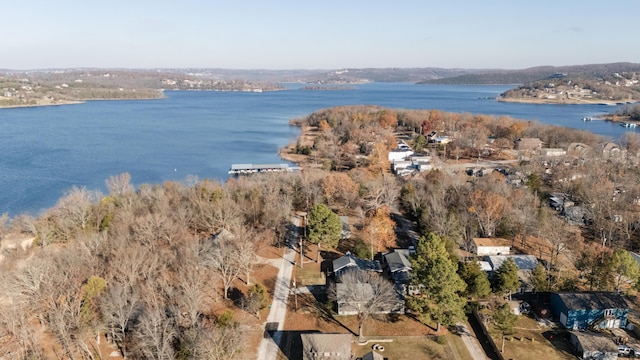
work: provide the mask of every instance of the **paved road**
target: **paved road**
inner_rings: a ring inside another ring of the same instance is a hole
[[[274,297],[267,320],[267,324],[272,324],[277,323],[277,331],[273,332],[271,336],[264,336],[260,344],[258,351],[258,360],[275,360],[278,354],[282,333],[287,308],[287,304],[290,292],[290,288],[291,276],[296,253],[293,249],[287,247],[279,268],[274,293]]]
[[[468,350],[469,353],[474,360],[478,359],[482,360],[486,360],[488,359],[486,355],[474,333],[470,331],[468,327],[464,323],[458,322],[456,325],[463,341]]]

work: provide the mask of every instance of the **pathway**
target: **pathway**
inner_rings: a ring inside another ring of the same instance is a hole
[[[488,359],[477,338],[474,333],[472,333],[464,323],[459,322],[456,324],[459,333],[464,343],[467,348],[469,353],[474,360],[478,359],[482,360],[484,359]]]
[[[293,269],[296,252],[290,248],[286,248],[284,256],[280,261],[280,265],[274,292],[274,297],[267,320],[267,324],[277,324],[277,331],[273,331],[270,336],[265,332],[258,351],[258,360],[275,360],[278,354],[287,307],[290,290],[291,275]]]

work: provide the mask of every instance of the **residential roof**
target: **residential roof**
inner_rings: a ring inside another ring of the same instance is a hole
[[[332,261],[333,267],[333,271],[336,272],[343,270],[349,267],[358,267],[363,270],[381,272],[382,270],[380,263],[376,260],[365,260],[354,257],[352,254],[348,253],[346,255]]]
[[[602,353],[609,353],[618,351],[617,345],[612,341],[612,339],[603,335],[589,332],[584,332],[572,331],[570,332],[580,343],[583,351],[598,351]]]
[[[384,356],[374,351],[372,351],[362,356],[362,360],[384,360]]]
[[[473,241],[476,246],[476,247],[485,246],[505,246],[510,247],[509,242],[508,240],[501,238],[473,238]]]
[[[493,269],[491,265],[488,261],[478,261],[478,263],[482,271],[492,271]]]
[[[516,149],[519,150],[533,150],[537,148],[541,148],[543,143],[539,138],[521,138],[517,140],[516,141]]]
[[[301,334],[301,338],[303,345],[303,360],[351,360],[351,341],[352,335],[347,333],[305,333]]]
[[[411,263],[403,253],[397,251],[393,251],[384,255],[385,260],[389,266],[389,270],[392,274],[398,271],[411,271]]]
[[[535,256],[531,255],[493,255],[486,257],[488,261],[491,265],[494,271],[498,269],[508,258],[512,258],[519,270],[532,270],[536,267],[538,262]]]
[[[611,292],[586,292],[582,293],[556,293],[568,308],[572,310],[582,310],[605,309],[627,309],[628,305],[620,294]]]

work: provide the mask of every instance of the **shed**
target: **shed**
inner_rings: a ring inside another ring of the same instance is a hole
[[[588,332],[584,332],[570,331],[570,341],[574,349],[574,351],[580,358],[585,359],[612,360],[616,360],[618,357],[618,349],[616,344],[609,338],[600,334]]]
[[[628,305],[620,294],[609,292],[589,292],[579,293],[552,293],[550,296],[550,307],[552,312],[566,328],[575,330],[582,329],[597,328],[602,329],[621,328],[627,325]]]
[[[351,341],[352,335],[347,333],[309,333],[305,334],[300,334],[303,346],[303,360],[348,360],[352,359],[351,348]]]

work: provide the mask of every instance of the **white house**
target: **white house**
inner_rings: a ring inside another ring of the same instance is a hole
[[[413,155],[414,153],[412,150],[408,149],[393,149],[395,150],[391,150],[388,154],[388,160],[391,162],[398,161],[402,161],[406,160],[409,156]]]
[[[504,255],[509,255],[512,248],[508,245],[509,241],[501,238],[473,238],[470,251],[477,256]]]

